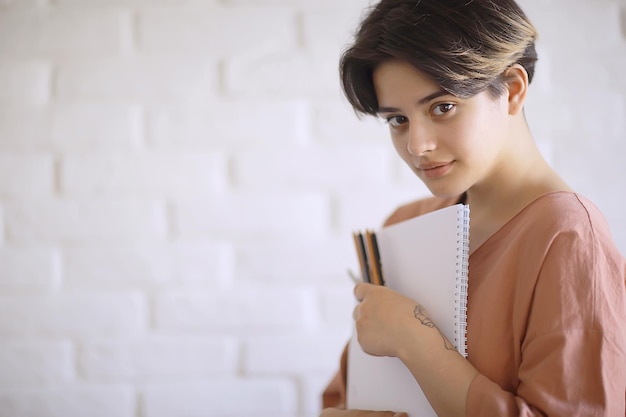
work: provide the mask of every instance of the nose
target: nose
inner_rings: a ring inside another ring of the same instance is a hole
[[[413,123],[409,127],[409,136],[407,146],[407,151],[414,156],[420,156],[435,149],[436,144],[431,131],[426,125]]]

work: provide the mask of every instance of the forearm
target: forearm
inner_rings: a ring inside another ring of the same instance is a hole
[[[451,344],[441,333],[437,327],[429,327],[421,323],[416,323],[416,332],[407,332],[407,337],[399,351],[399,357],[411,372],[439,417],[464,417],[467,394],[471,383],[478,372],[470,363],[457,352]]]

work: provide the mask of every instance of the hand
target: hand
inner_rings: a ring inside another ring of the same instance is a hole
[[[334,408],[327,408],[322,411],[320,417],[408,417],[407,413],[398,413],[390,411],[376,411],[354,410],[345,410]]]
[[[355,307],[353,316],[356,324],[358,341],[364,351],[369,354],[377,356],[390,356],[397,357],[401,345],[407,341],[407,337],[411,332],[419,331],[414,313],[417,302],[405,296],[386,287],[363,283],[355,285],[354,293],[360,303]]]

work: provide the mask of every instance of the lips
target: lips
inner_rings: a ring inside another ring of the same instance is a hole
[[[433,163],[425,164],[421,164],[417,166],[417,169],[426,171],[427,170],[435,169],[446,165],[448,165],[452,162],[435,162]]]
[[[421,171],[426,178],[433,179],[441,177],[447,174],[452,168],[454,161],[449,162],[434,162],[426,164],[421,164],[416,167],[418,171]]]

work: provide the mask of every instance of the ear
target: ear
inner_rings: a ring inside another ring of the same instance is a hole
[[[506,70],[504,74],[507,81],[509,114],[514,115],[518,114],[522,111],[528,89],[529,83],[527,71],[519,64],[515,64]]]

